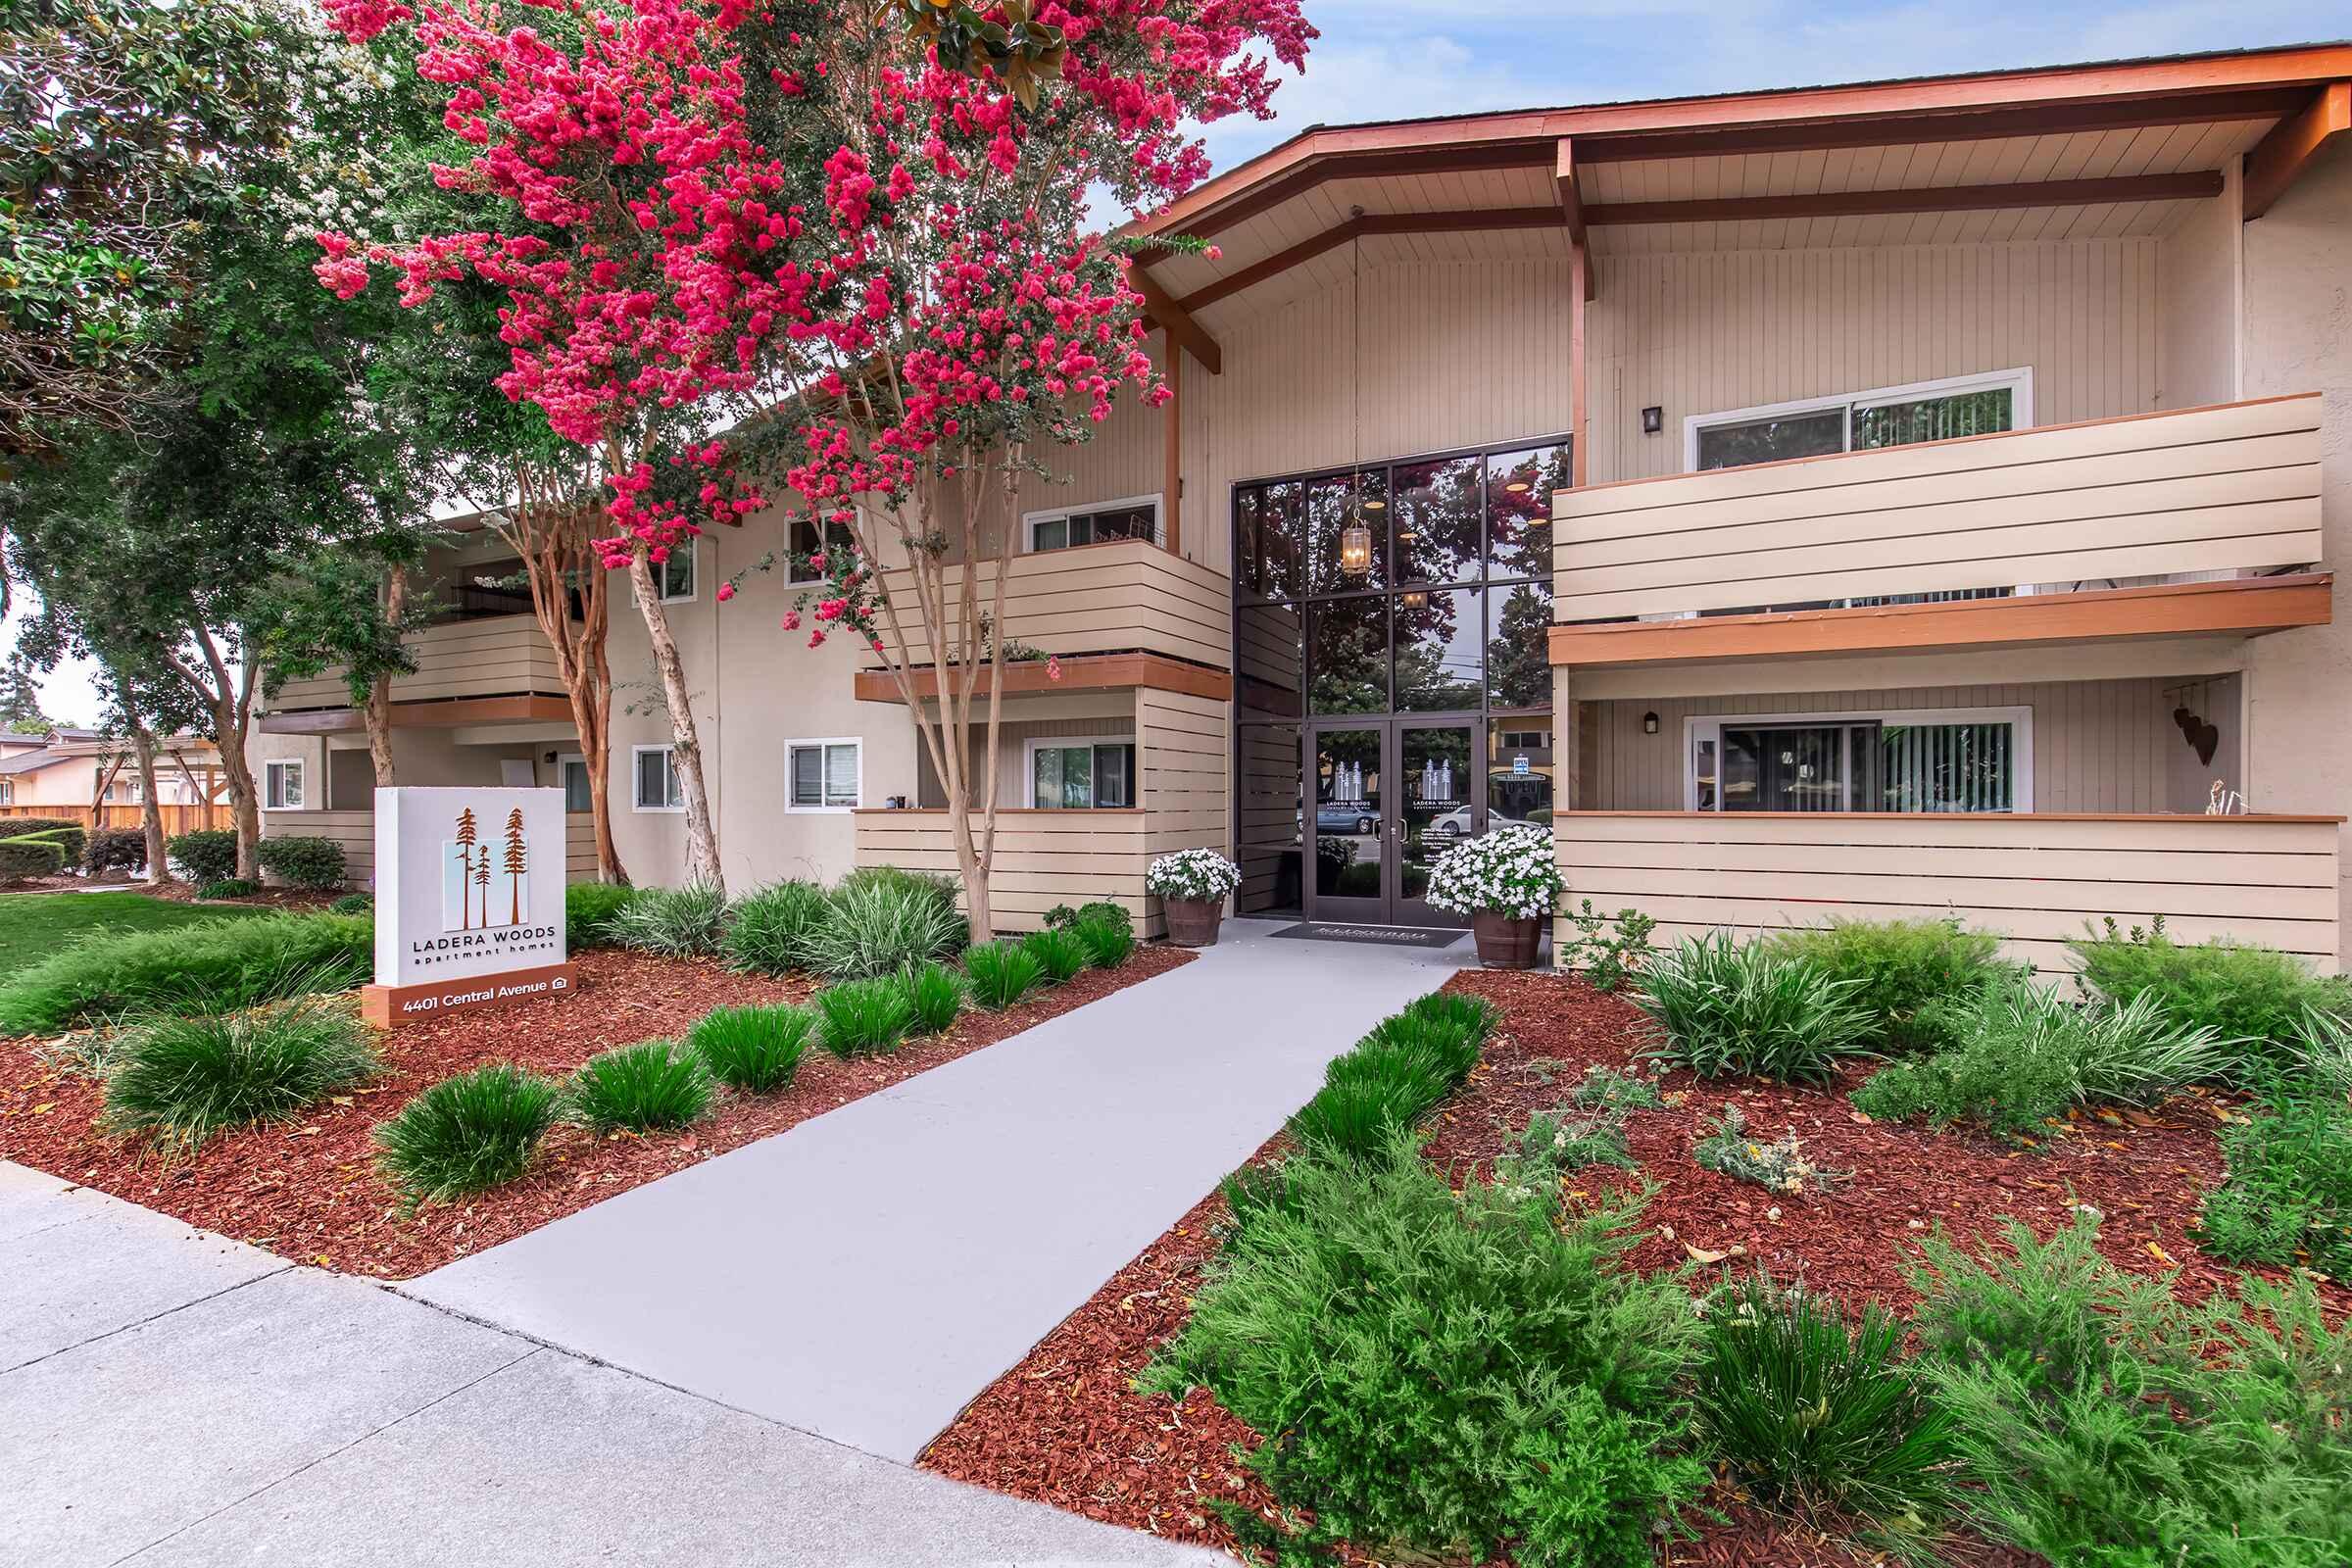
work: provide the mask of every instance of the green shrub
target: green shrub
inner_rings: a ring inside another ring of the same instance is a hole
[[[953,955],[962,944],[967,926],[935,883],[904,873],[874,874],[891,868],[873,868],[845,880],[832,894],[830,915],[806,933],[808,967],[836,981],[889,975],[907,965]]]
[[[373,906],[371,895],[356,892],[347,894],[332,901],[328,906],[328,912],[340,915],[371,915]]]
[[[697,1054],[668,1040],[656,1039],[609,1050],[592,1056],[575,1071],[568,1087],[568,1110],[575,1119],[601,1133],[620,1129],[643,1131],[683,1127],[708,1113],[712,1098],[712,1077]]]
[[[231,877],[202,884],[197,887],[195,895],[198,900],[209,902],[252,898],[262,892],[261,884],[251,879]]]
[[[810,968],[809,935],[833,917],[833,903],[823,887],[811,882],[789,880],[763,887],[738,901],[732,908],[723,946],[727,966],[739,972],[778,976]]]
[[[93,874],[115,871],[133,873],[145,870],[147,859],[145,832],[142,828],[104,828],[88,836],[82,852],[82,868]]]
[[[1586,1076],[1571,1097],[1571,1102],[1580,1107],[1605,1107],[1622,1113],[1637,1109],[1661,1108],[1663,1102],[1654,1082],[1596,1064],[1588,1068]]]
[[[378,1065],[368,1030],[346,1010],[312,1003],[295,1003],[252,1010],[155,1019],[130,1031],[112,1052],[106,1081],[105,1122],[114,1130],[144,1133],[173,1151],[190,1152],[218,1134],[256,1122],[287,1122],[326,1096],[369,1077]]]
[[[201,829],[170,837],[166,840],[167,858],[180,869],[183,879],[198,886],[230,878],[237,874],[236,833],[223,829]]]
[[[1557,958],[1559,969],[1581,971],[1593,989],[1612,994],[1642,969],[1652,952],[1649,939],[1656,929],[1655,919],[1630,907],[1620,909],[1613,917],[1600,914],[1590,899],[1584,899],[1579,909],[1562,911]]]
[[[1045,922],[1049,929],[1073,929],[1089,923],[1106,923],[1125,929],[1131,937],[1134,931],[1134,919],[1131,911],[1121,905],[1110,901],[1093,901],[1074,908],[1067,905],[1055,905],[1046,913]]]
[[[1728,932],[1718,931],[1685,939],[1649,963],[1636,1004],[1649,1020],[1655,1039],[1646,1055],[1690,1067],[1703,1077],[1760,1074],[1784,1081],[1826,1082],[1841,1057],[1867,1054],[1874,1018],[1853,1001],[1862,981],[1831,978],[1807,962],[1783,954],[1763,940],[1737,942]]]
[[[631,887],[593,882],[571,882],[564,888],[566,949],[579,951],[615,945],[618,940],[612,929],[614,920],[636,896],[638,890]]]
[[[257,845],[256,858],[261,870],[300,889],[323,891],[343,887],[348,879],[344,847],[333,839],[312,836],[264,837]]]
[[[60,847],[65,863],[70,866],[79,863],[87,850],[88,831],[77,823],[59,827],[47,828],[29,836],[40,838],[56,844]]]
[[[94,934],[0,981],[0,1032],[50,1032],[114,1015],[148,1011],[229,1010],[299,994],[348,989],[366,979],[372,964],[372,922],[367,918],[322,914],[273,913],[125,935]]]
[[[438,1082],[416,1095],[399,1113],[373,1129],[377,1164],[386,1181],[412,1203],[461,1199],[515,1179],[525,1171],[540,1140],[557,1119],[563,1095],[558,1084],[514,1065],[488,1065]]]
[[[911,1010],[913,1028],[920,1033],[940,1033],[952,1027],[962,1010],[970,988],[970,983],[962,972],[946,963],[932,961],[906,970],[903,978]]]
[[[1376,1156],[1397,1133],[1413,1126],[1426,1112],[1459,1086],[1476,1063],[1488,1019],[1478,1011],[1451,1004],[1414,1010],[1410,1006],[1374,1027],[1355,1048],[1327,1064],[1324,1087],[1289,1120],[1289,1131],[1301,1147],[1328,1156],[1358,1159]]]
[[[605,924],[616,944],[672,958],[706,956],[718,953],[723,937],[727,907],[724,892],[714,884],[691,882],[675,888],[658,887],[637,888]]]
[[[1715,1127],[1693,1144],[1692,1158],[1703,1168],[1760,1185],[1774,1192],[1794,1196],[1829,1190],[1849,1178],[1851,1173],[1825,1170],[1804,1157],[1793,1129],[1770,1144],[1751,1134],[1739,1104],[1726,1102]]]
[[[738,1090],[755,1093],[772,1092],[790,1086],[816,1027],[816,1019],[805,1009],[785,1004],[723,1005],[706,1014],[691,1030],[687,1042],[714,1079]]]
[[[1087,916],[1068,929],[1084,951],[1088,961],[1094,968],[1114,969],[1132,955],[1137,945],[1131,921],[1124,923]]]
[[[1714,1454],[1731,1465],[1754,1494],[1770,1502],[1859,1517],[1897,1534],[1914,1536],[1947,1504],[1956,1447],[1950,1415],[1933,1405],[1922,1379],[1902,1358],[1904,1324],[1875,1300],[1852,1323],[1834,1300],[1802,1289],[1783,1290],[1759,1274],[1717,1294],[1707,1302],[1705,1344],[1693,1377],[1693,1400],[1701,1431]]]
[[[2177,1298],[2168,1280],[2124,1274],[2097,1253],[2095,1223],[2082,1216],[2045,1244],[2014,1222],[1983,1261],[1941,1237],[1930,1239],[1915,1328],[1933,1399],[1949,1417],[1971,1489],[1963,1494],[1976,1526],[1990,1537],[2058,1563],[2260,1568],[2316,1568],[2352,1561],[2352,1324],[2328,1328],[2328,1314],[2308,1282],[2284,1291],[2254,1278],[2194,1304]]]
[[[972,996],[979,1005],[992,1010],[1002,1010],[1018,1003],[1044,982],[1043,969],[1037,958],[1018,942],[1001,941],[967,948],[963,956],[963,965],[972,982]]]
[[[1608,1108],[1581,1113],[1566,1106],[1534,1112],[1495,1163],[1495,1181],[1505,1186],[1525,1189],[1529,1196],[1554,1188],[1561,1176],[1600,1163],[1632,1169],[1639,1168],[1626,1145],[1621,1113]]]
[[[2120,930],[2110,918],[2100,934],[2068,944],[2080,959],[2083,981],[2112,1002],[2125,1003],[2146,994],[2169,1019],[2189,1028],[2208,1028],[2224,1041],[2248,1042],[2253,1053],[2286,1065],[2308,1009],[2339,1016],[2352,1015],[2352,990],[2343,976],[2319,977],[2304,959],[2277,951],[2217,940],[2187,947],[2171,941],[2160,918],[2148,929]]]
[[[2340,1279],[2352,1278],[2352,1109],[2340,1085],[2280,1075],[2271,1082],[2243,1124],[2226,1126],[2221,1135],[2227,1172],[2225,1182],[2206,1197],[2199,1225],[2199,1237],[2208,1250],[2232,1260],[2280,1267],[2302,1263]]]
[[[1941,1012],[1930,1004],[1971,995],[1996,977],[2016,970],[1998,959],[1999,934],[1966,929],[1956,917],[1878,921],[1834,919],[1825,926],[1781,932],[1765,939],[1774,952],[1808,962],[1828,977],[1860,981],[1850,1000],[1873,1017],[1872,1048],[1889,1054],[1933,1049],[1948,1043],[1935,1025]]]
[[[840,982],[817,993],[812,1001],[820,1021],[820,1040],[824,1048],[840,1058],[895,1052],[914,1024],[914,1004],[906,983],[895,974]]]
[[[1073,979],[1089,966],[1089,950],[1079,938],[1070,931],[1047,929],[1029,934],[1021,944],[1037,960],[1048,984],[1058,985]]]
[[[60,818],[18,817],[0,817],[0,834],[12,836],[45,837],[67,832],[81,833],[86,831],[78,820]]]
[[[1417,1158],[1411,1135],[1397,1132],[1380,1156],[1362,1162],[1293,1158],[1271,1179],[1273,1200],[1254,1202],[1200,1288],[1188,1325],[1144,1377],[1145,1387],[1174,1395],[1203,1384],[1231,1413],[1270,1439],[1243,1457],[1286,1508],[1313,1510],[1319,1539],[1346,1539],[1384,1557],[1462,1554],[1481,1561],[1507,1548],[1526,1567],[1648,1568],[1662,1520],[1706,1482],[1705,1466],[1681,1451],[1688,1426],[1674,1392],[1698,1327],[1680,1285],[1624,1267],[1638,1198],[1560,1217],[1552,1196],[1536,1202],[1475,1180],[1460,1195]]]
[[[60,844],[48,838],[27,835],[0,838],[0,878],[12,879],[55,875],[63,869],[64,850]]]

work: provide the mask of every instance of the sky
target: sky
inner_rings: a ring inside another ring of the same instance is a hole
[[[1311,125],[1532,107],[1546,107],[2073,63],[2352,37],[2352,0],[2145,0],[2141,3],[1986,0],[1964,6],[1824,0],[1304,0],[1307,16],[1323,31],[1299,76],[1285,71],[1273,121],[1232,120],[1208,127],[1204,137],[1216,170],[1230,168]],[[62,665],[42,683],[49,713],[62,722],[89,723],[101,709],[85,666]],[[0,646],[13,648],[21,611],[0,625]]]

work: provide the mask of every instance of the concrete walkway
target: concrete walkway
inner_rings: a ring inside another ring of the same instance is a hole
[[[977,1564],[1143,1564],[1209,1568],[1228,1559],[948,1482],[450,1314],[365,1282],[300,1267],[141,1208],[0,1160],[0,1568],[172,1568],[259,1563],[322,1568],[441,1568],[471,1564],[956,1568]]]
[[[1467,938],[1449,950],[1397,950],[1271,938],[1278,923],[1231,921],[1221,944],[1190,963],[768,1139],[621,1195],[411,1283],[415,1297],[882,1457],[909,1461],[974,1396],[1269,1137],[1315,1089],[1327,1059],[1350,1047],[1368,1026],[1470,961]]]

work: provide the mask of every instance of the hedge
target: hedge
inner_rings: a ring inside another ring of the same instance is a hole
[[[261,870],[300,889],[322,891],[342,888],[348,879],[345,849],[337,840],[315,836],[264,837],[257,846],[257,860]]]

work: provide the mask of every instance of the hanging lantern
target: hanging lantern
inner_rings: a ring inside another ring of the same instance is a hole
[[[1340,535],[1339,565],[1345,575],[1360,578],[1368,576],[1371,568],[1372,545],[1371,529],[1358,517],[1343,529]]]

